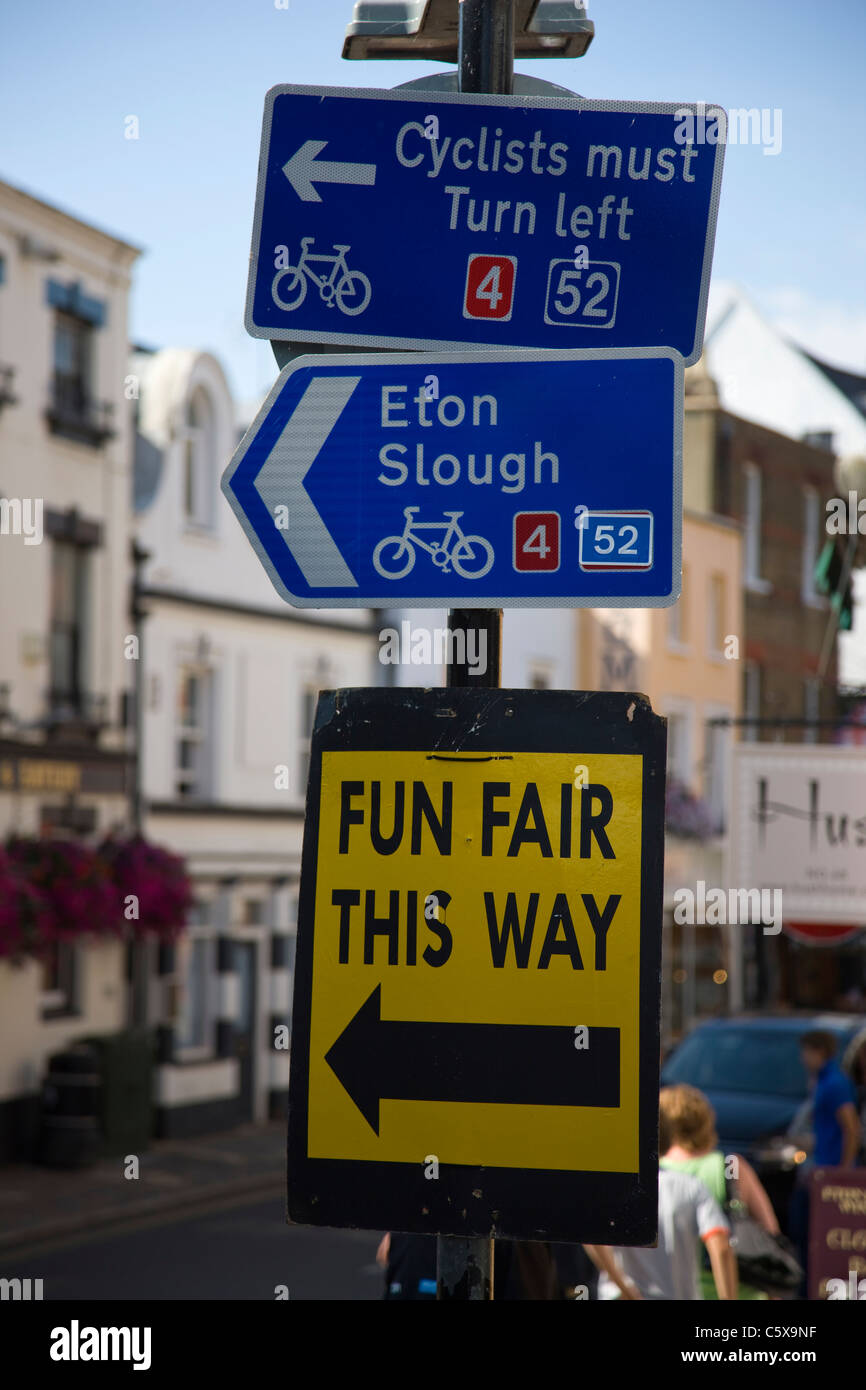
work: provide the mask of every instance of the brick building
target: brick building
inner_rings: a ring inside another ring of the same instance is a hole
[[[827,598],[815,592],[815,567],[826,541],[826,501],[837,494],[831,436],[816,434],[798,440],[722,409],[714,380],[701,362],[686,372],[684,444],[684,506],[695,511],[727,516],[739,522],[742,532],[742,631],[740,635],[742,739],[797,743],[833,742],[832,721],[840,717],[836,617]],[[743,934],[743,1003],[748,1007],[792,1006],[814,1009],[843,1008],[852,983],[861,978],[863,947],[859,938],[834,950],[823,950],[784,933],[775,937],[748,928]]]
[[[700,363],[687,372],[684,443],[684,506],[699,513],[729,516],[742,526],[743,629],[740,646],[743,718],[747,720],[830,720],[837,714],[837,653],[828,600],[816,592],[813,573],[826,538],[824,523],[826,501],[835,495],[832,452],[823,439],[797,440],[723,410],[714,383]],[[811,742],[818,732],[790,725],[773,727],[746,722],[743,738],[768,737]]]

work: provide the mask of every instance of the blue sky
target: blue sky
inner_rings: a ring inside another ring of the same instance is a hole
[[[262,393],[276,375],[270,348],[247,337],[242,320],[264,94],[278,82],[387,88],[443,66],[423,63],[344,62],[339,54],[352,0],[289,0],[285,10],[270,0],[84,0],[44,0],[6,10],[0,59],[0,176],[145,248],[136,271],[131,324],[134,339],[151,344],[206,347],[219,355],[240,398]],[[866,3],[862,0],[826,0],[820,7],[776,0],[597,0],[589,8],[598,33],[585,59],[519,63],[519,68],[593,97],[676,101],[704,100],[730,107],[780,108],[782,115],[782,152],[770,157],[753,145],[728,148],[715,255],[715,278],[739,282],[772,319],[811,349],[838,363],[866,372]],[[139,116],[140,139],[124,140],[124,119]]]

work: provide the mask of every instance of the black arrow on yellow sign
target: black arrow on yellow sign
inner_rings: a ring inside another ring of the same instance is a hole
[[[375,1133],[379,1134],[379,1106],[382,1099],[496,1104],[570,1106],[617,1108],[620,1095],[620,1031],[614,1027],[588,1027],[577,1034],[575,1025],[553,1025],[468,1023],[384,1020],[381,1016],[381,986],[376,987],[326,1054],[326,1062]]]

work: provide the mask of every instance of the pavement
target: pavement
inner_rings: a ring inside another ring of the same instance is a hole
[[[139,1177],[126,1178],[124,1158],[116,1157],[82,1170],[63,1170],[31,1165],[11,1165],[0,1168],[0,1253],[2,1257],[152,1218],[179,1210],[191,1212],[256,1194],[275,1195],[285,1189],[285,1121],[249,1126],[185,1140],[156,1140],[139,1157]]]

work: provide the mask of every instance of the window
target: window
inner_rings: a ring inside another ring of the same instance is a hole
[[[666,706],[667,728],[667,775],[687,787],[691,787],[693,769],[691,739],[692,712],[686,701]]]
[[[803,535],[801,595],[803,603],[819,607],[825,606],[825,601],[815,590],[815,571],[818,563],[822,541],[821,528],[820,500],[817,490],[808,486],[803,493]]]
[[[87,548],[68,542],[56,540],[52,544],[51,567],[50,694],[52,710],[62,709],[73,713],[82,713],[87,686],[87,672],[89,613],[89,553]]]
[[[68,284],[48,279],[46,283],[46,302],[55,310],[52,391],[52,398],[47,414],[51,430],[68,438],[97,447],[115,433],[110,424],[112,404],[95,400],[96,366],[96,333],[107,321],[107,307],[104,302],[86,295],[80,283]]]
[[[187,526],[212,530],[215,522],[215,506],[216,480],[214,470],[215,449],[213,409],[207,394],[202,387],[196,387],[187,404],[182,442],[182,467],[183,513]]]
[[[747,588],[757,592],[767,592],[770,586],[767,581],[761,578],[762,549],[761,544],[762,520],[762,476],[759,468],[750,462],[744,465],[745,494],[744,519],[744,582]]]
[[[42,977],[40,991],[40,1004],[43,1018],[48,1019],[71,1015],[77,1013],[78,959],[75,947],[68,943],[55,942],[50,944],[41,960]]]
[[[747,661],[744,666],[743,707],[743,715],[746,720],[754,720],[760,718],[761,702],[761,673],[760,668],[756,662]],[[759,734],[758,726],[747,722],[743,727],[743,741],[757,741]]]
[[[182,981],[182,1004],[175,1030],[175,1046],[178,1051],[208,1053],[212,1050],[213,1034],[216,956],[216,942],[210,935],[190,935],[179,947],[179,971]]]
[[[713,657],[722,657],[725,639],[726,597],[726,587],[724,574],[712,573],[708,581],[708,602],[707,606],[708,622],[708,650]]]
[[[723,833],[726,824],[728,805],[728,764],[730,753],[731,729],[727,727],[708,723],[706,729],[704,797],[711,817],[714,830],[719,834]],[[727,712],[720,709],[707,709],[707,720],[724,716]]]
[[[87,418],[92,398],[92,379],[94,355],[92,325],[68,313],[57,312],[55,320],[54,349],[54,405],[58,415],[78,419]]]
[[[261,925],[264,921],[264,906],[261,899],[245,899],[243,905],[243,924],[252,926]]]
[[[212,767],[213,681],[211,673],[202,667],[184,666],[179,673],[176,725],[175,792],[178,797],[204,799],[212,794]]]

